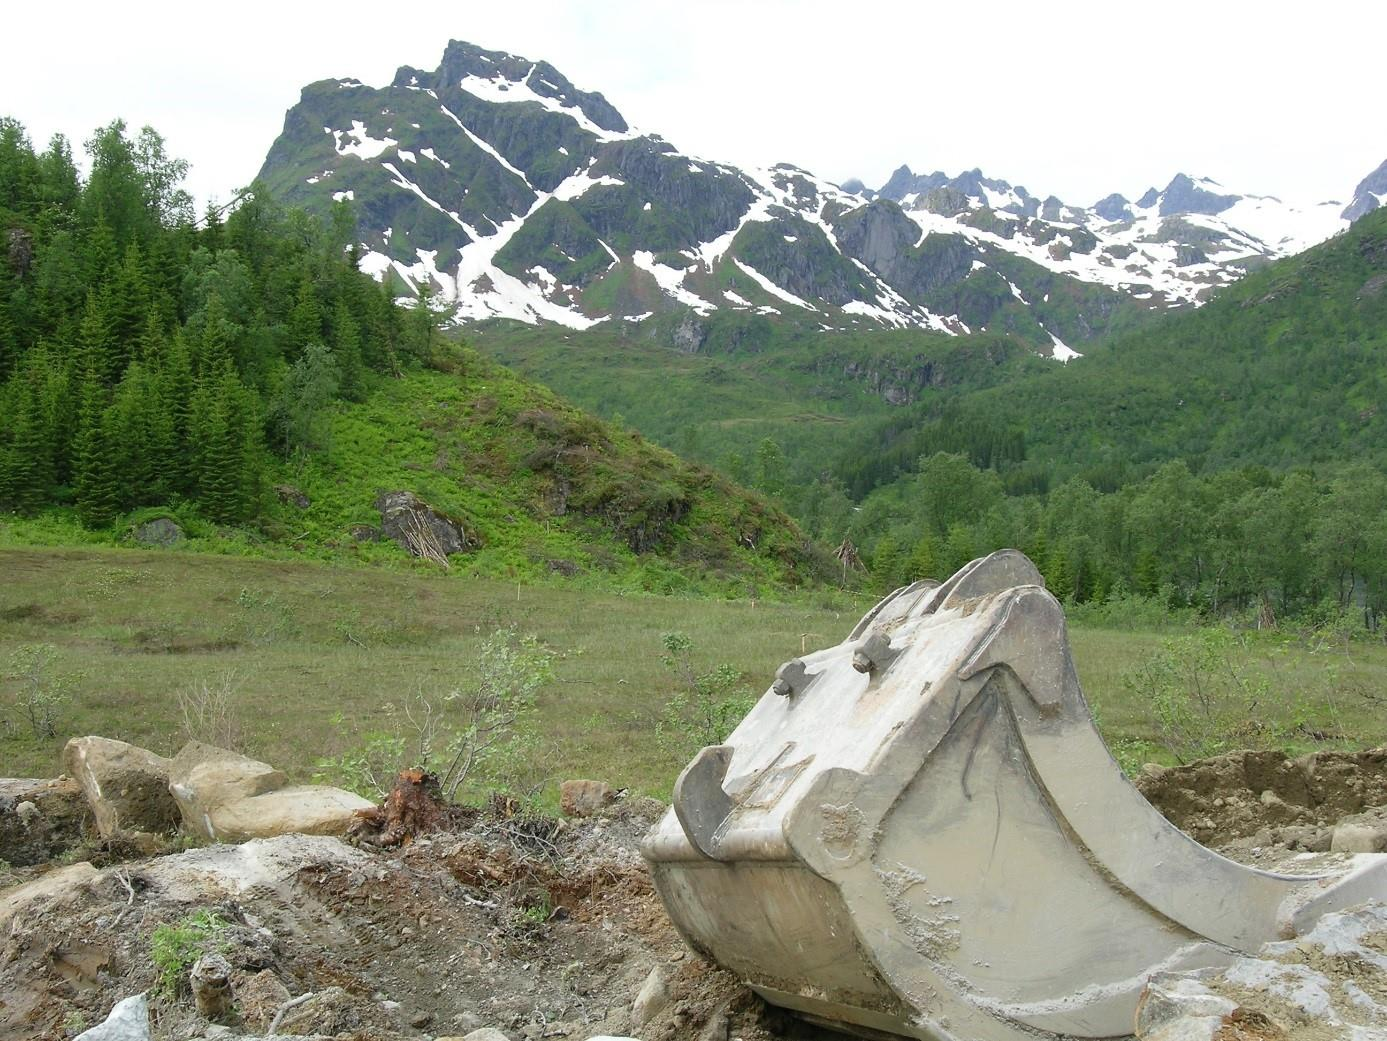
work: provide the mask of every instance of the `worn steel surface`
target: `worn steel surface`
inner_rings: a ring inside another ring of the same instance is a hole
[[[1387,855],[1359,857],[1348,871],[1318,876],[1282,876],[1240,866],[1197,844],[1163,819],[1126,780],[1098,734],[1074,672],[1062,609],[1022,553],[1003,551],[971,563],[943,584],[916,583],[883,600],[841,644],[782,665],[772,686],[724,745],[703,749],[675,783],[673,806],[642,847],[670,915],[690,946],[742,976],[771,1002],[861,1036],[994,1041],[1051,1036],[1116,1037],[1130,1034],[1139,992],[1151,973],[1226,963],[1270,939],[1293,936],[1328,910],[1387,895]]]

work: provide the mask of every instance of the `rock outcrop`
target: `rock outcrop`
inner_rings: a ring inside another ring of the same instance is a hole
[[[479,546],[480,541],[475,532],[470,532],[462,519],[442,512],[408,491],[383,492],[375,503],[380,513],[382,533],[414,556],[444,562],[448,556]]]

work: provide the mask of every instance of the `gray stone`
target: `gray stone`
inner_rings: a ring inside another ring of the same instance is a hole
[[[462,520],[439,511],[408,490],[381,493],[375,504],[381,515],[381,529],[384,535],[415,556],[433,559],[445,559],[447,556],[480,546],[480,541],[475,532],[468,532]]]
[[[307,509],[311,504],[309,497],[300,489],[292,485],[284,484],[274,486],[274,491],[281,502],[302,509]]]
[[[165,517],[148,521],[134,527],[131,532],[131,539],[141,545],[162,548],[166,548],[182,542],[185,537],[183,530],[174,520]]]
[[[123,999],[115,1005],[106,1020],[78,1035],[75,1041],[150,1041],[151,1036],[147,997],[142,993]]]
[[[204,955],[195,962],[190,972],[190,985],[199,1014],[211,1021],[215,1022],[225,1019],[232,1013],[233,1003],[231,979],[232,969],[226,958],[218,953],[213,952]]]
[[[492,1027],[481,1027],[463,1036],[462,1041],[512,1041],[509,1037],[499,1029]]]

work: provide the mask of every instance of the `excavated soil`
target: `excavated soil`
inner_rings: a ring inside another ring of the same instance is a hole
[[[1387,819],[1387,748],[1359,752],[1325,751],[1294,758],[1277,751],[1242,751],[1228,753],[1175,768],[1148,767],[1136,781],[1137,788],[1169,820],[1199,842],[1240,860],[1260,863],[1286,853],[1322,853],[1330,849],[1333,830],[1338,823],[1378,824]]]
[[[200,910],[214,910],[226,923],[215,944],[230,963],[243,1017],[235,1034],[260,1036],[287,996],[315,995],[285,1015],[279,1032],[349,1039],[452,1037],[489,1025],[517,1041],[614,1035],[653,1041],[772,1041],[834,1038],[767,1006],[735,979],[687,950],[669,922],[638,852],[638,843],[663,808],[651,800],[629,799],[590,819],[559,821],[498,811],[451,820],[447,827],[395,850],[350,845],[334,839],[294,836],[143,859],[118,850],[97,861],[95,876],[0,920],[0,1041],[67,1038],[104,1018],[118,999],[155,987],[151,940],[156,930]],[[1298,862],[1323,864],[1334,824],[1387,817],[1387,750],[1361,753],[1321,753],[1297,759],[1266,752],[1233,753],[1175,769],[1150,769],[1137,784],[1157,808],[1194,838],[1244,862],[1293,870]],[[205,1036],[210,1025],[198,1015],[185,983],[177,992],[152,997],[155,1038],[183,1040]],[[633,1022],[632,1003],[656,968],[666,979],[670,1000],[649,1023]],[[1228,1039],[1270,1037],[1254,1018],[1229,1026]],[[37,878],[57,864],[16,869],[0,886]]]
[[[237,992],[317,996],[287,1014],[278,1032],[356,1039],[436,1037],[492,1026],[523,1040],[637,1034],[645,1041],[704,1038],[714,1041],[834,1037],[796,1023],[750,994],[736,979],[688,952],[669,923],[638,854],[638,842],[663,807],[649,800],[630,800],[589,821],[479,817],[463,830],[436,833],[395,851],[351,847],[334,839],[290,836],[233,846],[217,846],[109,867],[57,899],[37,902],[0,927],[0,1041],[63,1038],[102,1020],[117,1000],[155,986],[150,940],[157,928],[207,908],[229,922],[214,944],[230,962]],[[182,1040],[202,1036],[208,1028],[186,990],[152,999],[155,1038]],[[666,976],[670,1003],[644,1026],[632,1023],[631,1002],[657,966]],[[237,1034],[262,1034],[280,999],[262,1008],[243,1001]]]

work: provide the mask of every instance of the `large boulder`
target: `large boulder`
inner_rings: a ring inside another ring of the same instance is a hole
[[[132,540],[141,545],[158,548],[166,548],[176,545],[184,540],[185,536],[181,527],[170,518],[161,517],[136,525],[130,532]]]
[[[172,762],[169,786],[188,832],[216,841],[239,842],[285,834],[339,835],[345,833],[355,818],[356,811],[370,808],[374,804],[352,793],[328,786],[288,786],[284,773],[264,763],[227,750],[192,741],[177,754]]]
[[[463,519],[440,512],[410,491],[391,491],[381,493],[375,504],[381,515],[381,532],[415,556],[446,563],[447,556],[480,546],[480,540],[475,531],[469,531]]]
[[[286,774],[270,765],[222,748],[192,740],[176,754],[170,765],[169,788],[187,830],[213,837],[208,832],[207,816],[213,808],[280,789],[287,784]]]
[[[562,815],[570,817],[589,817],[599,812],[617,798],[617,794],[607,783],[600,781],[579,779],[563,781],[560,786],[560,802]]]
[[[237,842],[286,834],[325,835],[344,835],[356,818],[357,811],[372,808],[374,804],[355,794],[335,787],[304,785],[288,787],[254,797],[220,805],[210,812],[211,837],[223,841]]]
[[[0,860],[18,866],[29,866],[45,862],[61,855],[81,841],[84,822],[89,814],[81,785],[67,776],[54,779],[0,779]]]
[[[103,839],[167,834],[177,827],[178,809],[169,792],[170,760],[125,742],[94,736],[70,739],[63,752],[66,770],[80,785],[93,815],[98,832]]]

